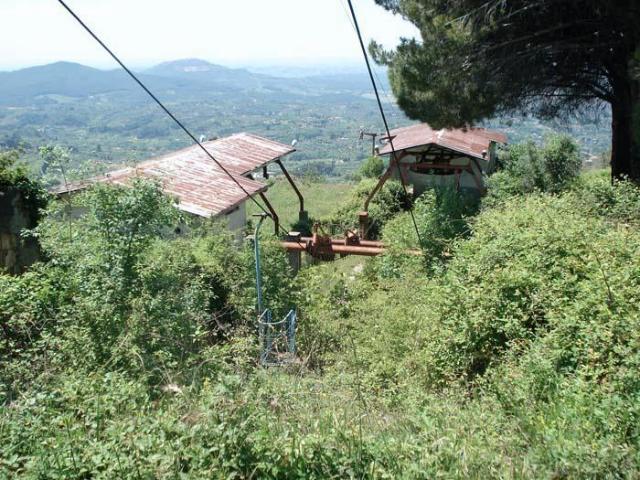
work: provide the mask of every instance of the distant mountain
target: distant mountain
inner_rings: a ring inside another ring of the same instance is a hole
[[[367,76],[360,74],[346,74],[297,78],[282,78],[251,72],[245,69],[228,68],[197,59],[184,59],[160,64],[139,73],[140,78],[157,92],[184,93],[194,96],[206,89],[208,93],[250,93],[310,95],[342,93],[359,94],[364,93],[369,89]],[[117,93],[128,97],[144,98],[139,88],[122,70],[102,70],[68,62],[59,62],[10,72],[0,72],[0,105],[19,105],[57,101],[62,97],[82,98],[94,95]]]
[[[231,87],[248,90],[263,90],[276,92],[315,93],[322,93],[366,90],[371,88],[368,78],[364,70],[328,69],[325,74],[322,68],[308,69],[308,75],[278,75],[274,69],[269,73],[258,72],[242,68],[230,68],[210,63],[200,59],[184,59],[162,63],[143,72],[155,76],[175,78],[203,83],[216,86]],[[385,82],[387,75],[383,75]]]
[[[272,78],[267,76],[249,72],[244,69],[234,69],[214,64],[198,59],[185,59],[162,63],[143,72],[146,74],[161,77],[173,78],[219,86],[226,88],[245,89],[259,89],[263,88],[269,84],[272,86],[281,83],[281,79]]]
[[[54,96],[61,96],[79,98],[106,93],[119,92],[137,93],[139,88],[123,70],[101,70],[75,63],[67,62],[59,62],[51,64],[27,68],[10,72],[0,72],[0,104],[29,103],[36,101],[47,101],[47,97]],[[160,77],[153,78],[143,75],[144,79],[154,84],[155,88],[176,88],[175,81],[169,81]]]

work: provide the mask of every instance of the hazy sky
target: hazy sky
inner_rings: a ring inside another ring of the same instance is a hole
[[[68,4],[127,62],[136,67],[146,66],[161,61],[193,57],[229,65],[264,65],[348,62],[361,60],[357,39],[347,16],[346,0],[67,0]],[[56,0],[0,0],[0,69],[5,70],[62,60],[73,61],[99,67],[115,67],[111,60],[75,22]],[[415,31],[412,25],[378,7],[373,0],[353,0],[365,38],[374,38],[387,46],[394,46],[400,36],[413,36]]]

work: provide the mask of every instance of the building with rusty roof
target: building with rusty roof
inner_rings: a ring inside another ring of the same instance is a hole
[[[135,178],[146,178],[159,182],[164,192],[176,200],[176,208],[198,217],[224,219],[228,222],[230,228],[236,230],[242,228],[246,223],[246,210],[245,205],[250,196],[258,195],[271,211],[277,224],[277,217],[264,194],[268,188],[266,184],[257,181],[252,177],[255,171],[263,169],[265,174],[267,166],[276,161],[289,180],[290,178],[281,161],[283,157],[295,151],[292,147],[272,140],[248,133],[238,133],[231,136],[202,143],[206,150],[228,170],[233,178],[226,173],[202,151],[199,146],[195,145],[139,163],[135,166],[112,171],[102,176],[83,181],[70,183],[53,189],[52,193],[59,195],[72,194],[83,190],[96,183],[106,183],[118,185],[127,185]]]
[[[496,145],[507,143],[507,137],[502,133],[479,128],[433,130],[427,123],[422,123],[390,131],[390,137],[383,137],[384,144],[378,151],[379,155],[390,155],[390,166],[382,179],[395,178],[402,180],[409,185],[413,185],[414,195],[418,195],[428,188],[436,186],[449,186],[484,193],[485,189],[484,179],[496,166]],[[395,163],[391,154],[395,150]]]

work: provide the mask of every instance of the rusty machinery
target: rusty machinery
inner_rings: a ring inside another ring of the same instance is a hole
[[[291,253],[299,255],[300,253],[305,252],[314,258],[319,260],[328,261],[334,260],[336,255],[343,256],[349,255],[370,256],[376,256],[384,253],[385,249],[383,242],[370,240],[363,240],[359,234],[351,230],[347,230],[343,237],[335,238],[325,232],[321,225],[316,223],[313,227],[313,232],[311,237],[302,236],[296,232],[291,232],[285,241],[282,242],[282,246]],[[410,251],[406,253],[420,255],[420,251]]]

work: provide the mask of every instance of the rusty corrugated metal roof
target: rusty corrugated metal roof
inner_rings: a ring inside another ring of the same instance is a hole
[[[502,133],[474,127],[466,129],[450,129],[434,130],[427,123],[423,123],[397,129],[390,131],[394,148],[397,151],[428,145],[435,145],[477,158],[484,159],[483,151],[488,151],[492,142],[507,143],[507,137]],[[388,143],[381,148],[379,154],[384,155],[391,153],[391,145]]]
[[[248,198],[238,185],[196,145],[143,162],[134,167],[121,169],[111,172],[104,176],[84,181],[71,183],[51,191],[56,194],[69,193],[84,189],[97,181],[122,185],[126,184],[136,177],[149,178],[160,182],[165,193],[178,199],[178,208],[189,213],[205,217],[217,216],[229,211]],[[267,186],[243,176],[293,151],[291,147],[271,140],[247,133],[241,133],[228,137],[203,143],[204,147],[224,166],[251,196],[267,190]]]
[[[206,149],[227,168],[243,175],[247,174],[295,151],[291,146],[249,133],[243,132],[219,139],[203,143]],[[197,146],[190,147],[198,155],[207,156]]]

